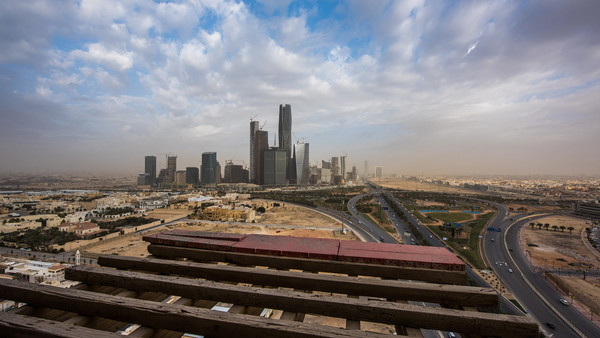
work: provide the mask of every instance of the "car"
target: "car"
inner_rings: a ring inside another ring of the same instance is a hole
[[[560,301],[563,305],[568,306],[569,304],[567,300],[561,298]]]
[[[428,236],[431,238],[433,238],[433,236],[431,235]]]
[[[493,238],[491,238],[491,242],[494,242],[496,240]]]
[[[555,329],[556,327],[553,323],[547,322],[545,323],[547,327],[551,329]]]
[[[448,335],[449,338],[456,338],[456,334],[452,332],[449,332]]]
[[[508,269],[509,273],[512,273],[514,271],[510,268]]]

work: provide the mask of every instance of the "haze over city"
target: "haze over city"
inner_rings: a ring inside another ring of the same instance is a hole
[[[0,118],[0,173],[102,172],[136,174],[143,170],[143,155],[177,154],[179,166],[199,166],[202,151],[217,151],[219,160],[248,161],[249,120],[253,118],[265,126],[273,143],[279,104],[290,104],[293,114],[293,141],[303,139],[311,144],[311,162],[348,153],[348,165],[356,164],[360,171],[363,161],[399,174],[554,174],[559,175],[598,174],[600,159],[593,150],[600,141],[600,94],[600,34],[600,3],[591,1],[455,1],[343,1],[258,1],[254,2],[212,1],[151,2],[145,1],[23,1],[0,1]]]

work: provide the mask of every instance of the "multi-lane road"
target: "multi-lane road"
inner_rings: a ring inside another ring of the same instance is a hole
[[[588,316],[579,312],[572,306],[561,304],[560,299],[565,297],[546,281],[541,272],[533,270],[519,244],[519,231],[521,226],[529,223],[534,216],[526,215],[509,216],[505,207],[498,203],[482,200],[477,200],[491,205],[498,210],[496,217],[492,220],[489,226],[502,231],[486,231],[482,243],[482,249],[487,260],[496,274],[530,315],[539,322],[542,329],[548,336],[557,337],[600,337],[600,328],[590,321]],[[446,246],[444,242],[419,223],[401,204],[397,203],[407,218],[432,246]],[[502,296],[500,307],[505,311],[516,313],[518,309]],[[476,281],[480,285],[490,286],[467,265],[467,275]],[[385,200],[376,197],[387,193],[383,190],[375,189],[376,200],[383,206],[388,206]],[[400,220],[402,233],[410,230]],[[393,215],[388,214],[389,219],[394,219]]]
[[[485,234],[483,247],[487,260],[499,277],[519,302],[541,325],[546,334],[558,337],[600,337],[600,328],[590,321],[590,318],[580,312],[572,306],[564,305],[559,300],[565,297],[546,281],[541,271],[534,271],[531,266],[525,254],[520,248],[519,241],[519,231],[522,226],[527,224],[531,221],[531,217],[522,217],[517,220],[513,217],[514,222],[506,216],[506,211],[503,206],[499,205],[499,214],[490,225],[495,228],[500,228],[502,232],[490,231]]]

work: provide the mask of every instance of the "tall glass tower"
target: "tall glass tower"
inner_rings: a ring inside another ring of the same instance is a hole
[[[279,148],[285,150],[286,154],[286,181],[291,181],[295,180],[295,173],[291,162],[292,156],[292,119],[291,106],[288,104],[284,105],[280,105],[279,110],[279,127],[278,132],[279,144]]]
[[[307,185],[309,182],[310,171],[309,164],[309,143],[295,143],[294,146],[294,154],[295,164],[297,183],[299,185]]]
[[[217,184],[217,156],[216,152],[205,152],[202,154],[201,177],[201,183],[206,185],[207,184]]]
[[[154,156],[145,156],[145,174],[150,177],[149,178],[149,185],[155,185],[156,177],[156,157]]]

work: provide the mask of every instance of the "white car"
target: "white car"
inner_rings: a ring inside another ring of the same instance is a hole
[[[564,299],[560,299],[560,301],[563,305],[567,306],[569,305],[568,301]]]

